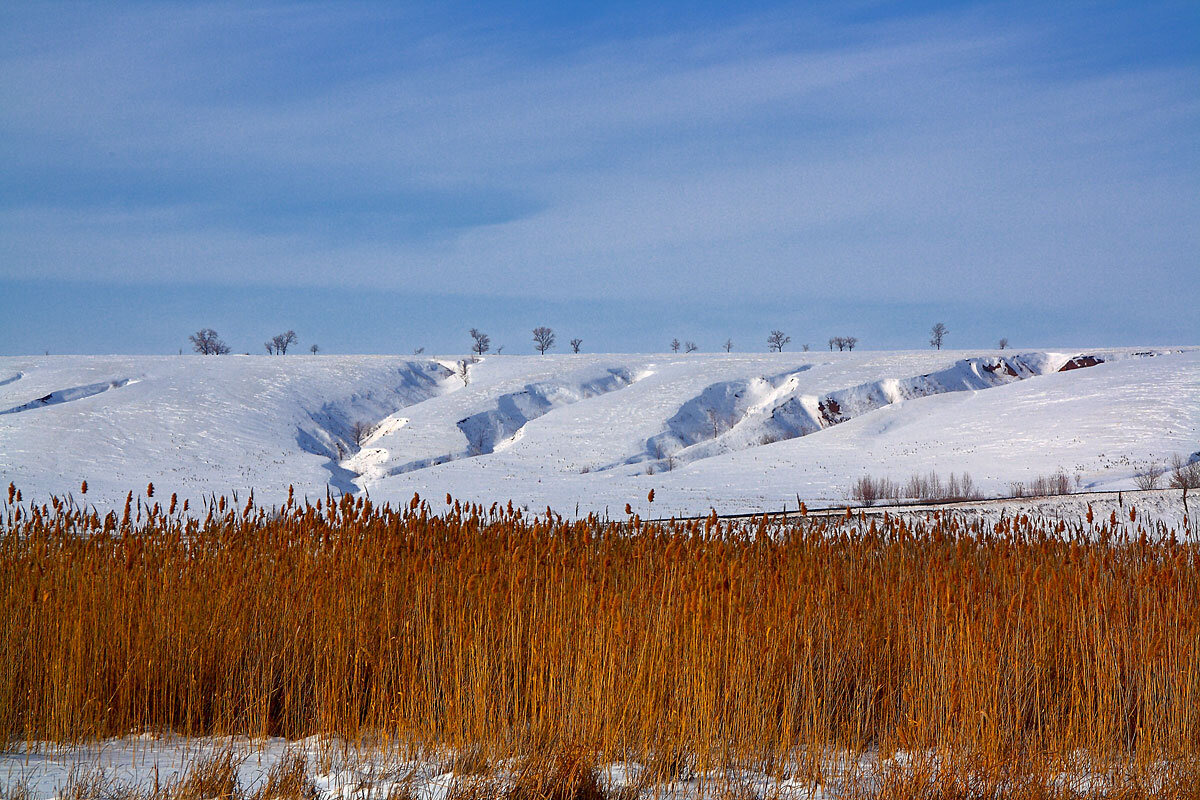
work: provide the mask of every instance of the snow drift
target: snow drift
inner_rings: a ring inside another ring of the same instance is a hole
[[[935,468],[945,473],[969,471],[987,494],[1003,494],[1011,483],[1063,469],[1087,489],[1132,488],[1136,472],[1200,446],[1200,350],[1089,349],[1059,352],[954,352],[490,356],[470,366],[464,381],[451,359],[315,356],[259,357],[0,357],[0,479],[16,482],[27,498],[72,494],[99,507],[121,506],[127,493],[153,481],[161,493],[194,499],[252,489],[265,502],[280,502],[291,484],[300,496],[366,492],[376,501],[406,502],[415,492],[487,502],[512,499],[531,508],[574,512],[623,510],[625,502],[654,515],[776,509],[801,497],[812,505],[842,503],[853,480],[865,474],[898,478]],[[77,495],[82,480],[91,486],[85,499]],[[653,508],[645,499],[651,487],[657,492]]]

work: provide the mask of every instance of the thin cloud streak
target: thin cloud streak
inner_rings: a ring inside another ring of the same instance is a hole
[[[23,167],[0,207],[0,278],[46,277],[131,282],[293,283],[444,291],[449,286],[505,296],[704,298],[717,286],[732,299],[796,297],[1014,302],[1037,291],[1066,296],[1091,283],[1150,307],[1162,284],[1191,268],[1200,245],[1199,71],[1194,62],[1055,74],[1041,48],[1056,35],[1048,21],[995,23],[981,12],[836,27],[822,40],[796,45],[778,18],[746,19],[733,27],[599,42],[547,55],[525,55],[520,39],[484,29],[455,35],[418,18],[394,57],[335,42],[356,63],[323,77],[304,70],[305,54],[329,49],[324,30],[351,37],[362,19],[346,20],[332,6],[312,5],[301,13],[270,5],[244,15],[226,6],[148,8],[82,23],[54,43],[34,31],[0,63],[0,141]],[[63,173],[45,193],[28,189],[54,168]],[[1200,301],[1195,286],[1170,302]]]

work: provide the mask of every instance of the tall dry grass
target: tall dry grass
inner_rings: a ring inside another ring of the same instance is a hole
[[[157,504],[103,517],[66,506],[6,505],[0,542],[0,736],[9,742],[100,737],[150,730],[301,737],[321,733],[415,749],[453,748],[486,764],[514,756],[546,761],[527,777],[528,797],[546,796],[547,773],[588,788],[587,763],[637,759],[660,782],[745,765],[774,776],[821,774],[832,751],[950,754],[973,775],[1048,776],[1070,764],[1118,764],[1137,777],[1168,765],[1192,776],[1200,753],[1200,547],[1163,529],[1143,530],[1137,516],[1051,523],[1021,517],[967,528],[950,517],[812,520],[746,525],[707,520],[672,524],[529,518],[509,507],[446,506],[441,514],[419,499],[401,510],[345,499],[273,512],[218,502],[201,521],[169,515]],[[897,779],[892,797],[921,776],[910,772]]]

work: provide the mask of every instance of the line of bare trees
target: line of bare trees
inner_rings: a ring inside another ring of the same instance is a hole
[[[1138,489],[1149,490],[1161,488],[1164,478],[1168,488],[1188,490],[1193,489],[1200,489],[1200,458],[1193,456],[1197,460],[1185,459],[1176,452],[1167,466],[1153,464],[1133,477]]]
[[[285,332],[274,336],[264,344],[268,354],[277,355],[285,355],[290,347],[298,342],[298,338],[296,334],[292,329]]]
[[[203,355],[220,355],[229,353],[230,349],[213,328],[202,328],[194,334],[190,335],[189,339],[192,343],[194,351]]]
[[[944,482],[935,470],[927,474],[913,474],[904,485],[885,477],[879,478],[869,475],[858,478],[851,487],[850,495],[859,505],[870,506],[882,501],[897,502],[903,500],[942,502],[981,499],[982,494],[975,484],[970,473],[964,472],[960,477],[952,472]]]
[[[213,328],[204,328],[189,336],[194,352],[206,355],[217,355],[230,353],[230,349]],[[289,330],[272,337],[263,344],[267,353],[273,355],[286,355],[291,348],[299,342],[295,330]],[[542,355],[555,346],[556,336],[552,328],[539,326],[532,330],[535,349]],[[483,355],[491,350],[490,336],[476,328],[471,328],[469,334],[473,342],[472,353]],[[829,351],[853,351],[859,342],[859,338],[854,336],[833,336],[828,339]],[[784,347],[792,341],[791,337],[779,329],[773,329],[767,337],[768,351],[773,352],[783,352]],[[930,330],[930,346],[940,350],[949,331],[944,323],[938,322]],[[700,348],[693,340],[682,342],[677,338],[673,338],[669,345],[672,352],[677,353],[682,349],[686,353],[696,352]],[[576,337],[568,342],[573,353],[581,353],[583,339]],[[729,338],[721,345],[725,353],[731,353],[734,347],[733,339]],[[1009,341],[1006,336],[999,340],[998,347],[1002,350],[1009,348]],[[308,350],[315,355],[321,350],[317,344],[312,344]],[[807,352],[810,345],[804,344],[801,349]],[[495,352],[500,353],[504,349],[502,344]],[[424,348],[418,348],[413,354],[423,352]]]
[[[538,326],[532,330],[534,346],[540,354],[544,354],[556,345],[556,335],[552,328],[545,326]],[[480,356],[488,352],[490,348],[490,337],[485,333],[473,327],[469,332],[473,342],[472,351]],[[575,337],[568,342],[573,353],[581,353],[583,338]],[[497,354],[503,349],[502,345],[497,350]]]
[[[231,349],[220,337],[218,333],[212,328],[203,328],[188,337],[194,352],[203,355],[221,355],[230,353]],[[273,355],[286,355],[289,349],[298,343],[298,337],[294,330],[289,330],[272,337],[263,344],[267,353]],[[320,351],[320,346],[314,343],[309,348],[309,352],[315,355]]]
[[[853,351],[859,340],[856,336],[833,336],[828,341],[830,352],[836,347],[838,351]]]
[[[855,336],[833,336],[828,339],[828,347],[832,352],[835,348],[839,351],[853,351],[861,339]],[[769,352],[782,352],[785,346],[791,342],[791,337],[782,331],[774,328],[768,336],[767,343]],[[930,330],[930,346],[940,350],[944,343],[949,332],[948,326],[941,322],[936,322]],[[697,349],[694,343],[690,341],[682,344],[678,338],[674,338],[670,343],[671,352],[679,352],[682,346],[686,352],[692,352]],[[998,343],[998,349],[1003,350],[1008,349],[1010,340],[1006,337],[1001,337]],[[723,342],[722,349],[727,353],[732,352],[734,344],[731,338]],[[806,343],[801,349],[806,352],[810,349]]]

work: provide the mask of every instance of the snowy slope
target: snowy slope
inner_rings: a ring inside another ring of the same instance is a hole
[[[288,484],[324,497],[326,486],[354,491],[353,476],[338,464],[354,450],[351,427],[360,419],[381,419],[408,405],[460,387],[449,369],[439,364],[374,357],[343,359],[240,357],[65,357],[0,359],[0,477],[16,482],[31,497],[76,492],[83,479],[90,485],[87,500],[100,506],[121,504],[129,489],[139,493],[152,480],[164,495],[174,492],[195,500],[207,494],[254,490],[265,499],[286,495]]]
[[[485,502],[510,499],[536,510],[622,512],[627,502],[646,515],[794,508],[797,495],[812,505],[844,502],[851,482],[863,473],[902,479],[917,471],[970,472],[987,494],[1005,493],[1009,483],[1064,469],[1086,488],[1133,488],[1132,476],[1149,462],[1200,451],[1200,350],[1123,350],[1045,352],[891,352],[747,354],[489,356],[470,366],[464,383],[454,358],[425,360],[385,357],[0,357],[0,479],[16,483],[28,500],[74,491],[87,479],[89,504],[116,506],[153,480],[161,497],[174,492],[195,502],[208,494],[251,491],[264,503],[281,502],[291,484],[301,496],[366,490],[376,501],[405,501],[415,492]],[[374,428],[369,436],[355,436],[356,423]]]

